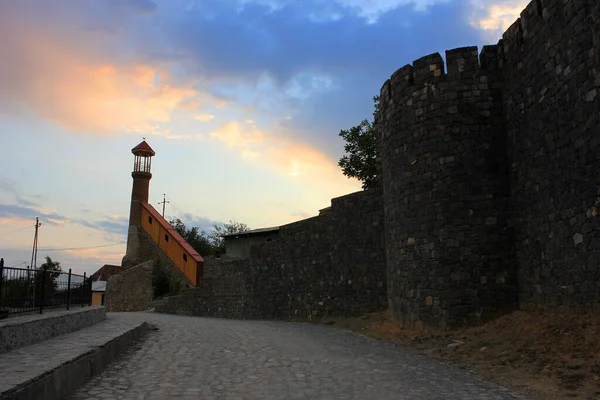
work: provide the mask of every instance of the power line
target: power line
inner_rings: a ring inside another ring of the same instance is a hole
[[[7,235],[19,232],[30,228],[30,226],[27,226],[16,230],[2,233],[0,233],[0,237],[1,236]]]
[[[167,203],[170,203],[170,201],[167,201],[166,198],[166,194],[163,193],[163,201],[158,203],[163,205],[162,216],[164,219],[165,215],[165,207]]]
[[[82,250],[100,248],[114,246],[127,243],[125,242],[127,241],[121,241],[123,242],[119,242],[110,244],[94,246],[86,247],[82,247],[62,248],[42,249],[37,250],[39,251],[56,251],[77,250]]]
[[[8,268],[13,268],[18,266],[20,265],[27,264],[27,261],[25,261],[14,265]]]
[[[179,219],[182,219],[183,217],[184,211],[179,207],[177,203],[173,201],[173,200],[170,196],[166,195],[165,195],[170,201],[170,202],[174,207],[179,214]]]

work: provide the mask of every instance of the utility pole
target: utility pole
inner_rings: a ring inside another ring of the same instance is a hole
[[[35,230],[33,246],[31,263],[30,265],[31,269],[35,269],[37,265],[37,258],[38,238],[38,230],[41,225],[41,223],[39,223],[39,219],[40,218],[36,217]]]
[[[166,201],[166,194],[163,193],[163,202],[159,202],[158,204],[162,204],[163,205],[162,214],[163,219],[165,215],[165,207],[166,203],[171,203],[168,201]]]
[[[35,304],[35,280],[36,274],[35,270],[37,266],[37,261],[38,239],[38,230],[41,225],[38,217],[36,217],[35,230],[33,245],[32,254],[32,258],[31,263],[29,267],[33,273],[33,288],[32,297]]]

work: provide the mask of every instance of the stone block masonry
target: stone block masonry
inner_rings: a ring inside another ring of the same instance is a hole
[[[25,315],[7,319],[0,321],[0,354],[48,340],[52,338],[70,333],[96,324],[106,319],[106,309],[103,307],[76,307],[72,306],[72,310],[56,311],[50,312],[42,315],[38,314]]]
[[[131,267],[108,279],[105,301],[107,311],[112,312],[137,311],[144,311],[152,307],[154,296],[152,280],[152,273],[154,261],[148,261],[137,266]]]
[[[234,318],[311,320],[325,316],[356,316],[371,312],[383,310],[387,307],[383,210],[380,190],[371,190],[333,199],[330,213],[280,227],[279,239],[264,244],[259,248],[255,248],[250,259],[233,261],[206,259],[203,287],[185,290],[181,294],[164,300],[155,307],[157,311],[171,313]]]
[[[600,309],[600,245],[597,212],[600,201],[599,179],[600,105],[600,5],[595,0],[537,0],[530,3],[496,46],[484,46],[480,55],[474,46],[447,51],[445,63],[439,54],[428,55],[397,71],[382,87],[380,124],[389,303],[394,314],[405,324],[417,327],[426,324],[448,327],[475,324],[517,307],[530,310],[557,310],[567,312],[584,312]]]
[[[510,167],[511,207],[515,232],[515,250],[518,263],[521,309],[579,313],[600,309],[600,219],[596,216],[600,203],[600,4],[596,0],[581,1],[546,0],[531,3],[523,12],[520,19],[505,33],[499,47],[506,135],[509,145],[508,159]]]
[[[135,266],[124,267],[121,273],[110,278],[107,283],[106,304],[108,312],[144,311],[153,307],[155,298],[169,293],[174,294],[183,289],[192,286],[184,274],[157,245],[153,242],[151,238],[142,228],[134,230],[136,242],[139,248],[138,259],[144,262]]]
[[[448,74],[444,69],[444,63],[439,53],[427,56],[396,72],[381,90],[381,147],[386,225],[387,259],[390,307],[403,323],[447,326],[477,324],[517,306],[517,283],[510,231],[508,225],[508,200],[509,188],[505,138],[502,121],[502,100],[493,47],[484,49],[484,64],[480,66],[477,47],[467,47],[446,52]]]

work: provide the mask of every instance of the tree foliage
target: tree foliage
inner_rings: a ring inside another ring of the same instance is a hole
[[[225,254],[226,250],[225,246],[225,242],[223,236],[237,233],[246,232],[250,230],[250,229],[246,224],[230,220],[229,223],[225,223],[220,226],[216,224],[214,224],[209,236],[211,238],[213,245],[215,249],[215,255]]]
[[[210,255],[214,254],[213,246],[209,237],[207,233],[203,231],[201,233],[197,227],[193,227],[189,229],[184,224],[178,217],[177,219],[170,221],[170,223],[174,228],[188,243],[193,248],[201,255]]]
[[[178,218],[169,222],[173,227],[200,255],[207,256],[212,255],[219,256],[225,253],[225,244],[222,236],[225,235],[248,231],[250,228],[246,224],[234,221],[222,224],[214,224],[210,232],[200,231],[198,227],[187,228],[183,221]]]
[[[368,189],[380,186],[379,167],[379,151],[377,135],[377,115],[379,111],[379,95],[373,98],[374,104],[374,121],[364,120],[358,125],[345,130],[341,130],[339,134],[345,141],[344,150],[347,153],[339,159],[338,165],[342,168],[344,175],[357,179],[362,182],[362,189]]]
[[[51,260],[51,257],[47,256],[45,258],[45,263],[44,263],[37,269],[49,271],[53,277],[58,277],[62,271],[62,269],[60,265],[60,262]]]
[[[45,276],[43,279],[45,281],[44,290],[45,296],[51,295],[56,289],[58,284],[57,281],[60,276],[62,269],[59,261],[53,261],[50,256],[45,256],[45,262],[37,269],[41,271],[45,271]],[[42,273],[38,273],[36,276],[36,290],[41,290],[42,285]]]
[[[33,296],[35,296],[38,303],[42,292],[42,284],[44,287],[44,298],[47,299],[55,293],[58,287],[58,279],[62,270],[60,262],[54,261],[47,255],[43,264],[36,269],[17,278],[7,279],[3,282],[3,287],[1,303],[9,307],[13,307],[34,306]],[[45,270],[45,278],[43,275]]]

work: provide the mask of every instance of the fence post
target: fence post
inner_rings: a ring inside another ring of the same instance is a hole
[[[93,286],[93,281],[91,276],[88,278],[89,282],[88,297],[89,301],[88,306],[92,306],[93,296],[93,292],[92,288]]]
[[[46,275],[47,269],[45,266],[42,270],[41,288],[40,293],[40,314],[44,313],[43,312],[44,300],[45,284],[46,280]]]
[[[84,272],[83,279],[83,283],[81,287],[82,293],[81,292],[82,297],[85,296],[87,284],[86,276],[86,272]],[[81,307],[84,307],[84,301],[85,297],[81,299]]]
[[[4,259],[2,258],[0,258],[0,305],[2,304],[3,278]]]
[[[66,309],[69,310],[70,306],[71,298],[71,279],[72,271],[73,270],[69,269],[68,279],[67,296],[67,305]]]

